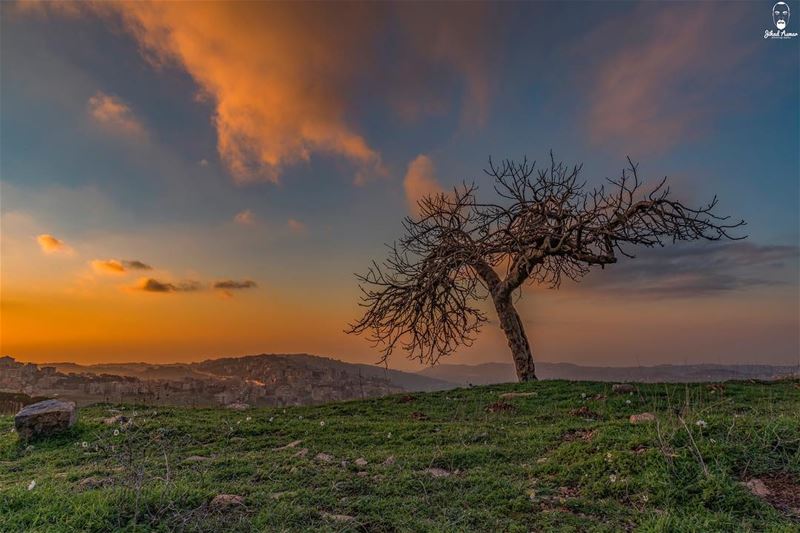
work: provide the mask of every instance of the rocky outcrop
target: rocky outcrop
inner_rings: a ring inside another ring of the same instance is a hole
[[[69,429],[77,421],[77,410],[74,402],[69,402],[58,400],[46,400],[25,407],[15,415],[15,428],[20,438],[26,440],[49,436]]]

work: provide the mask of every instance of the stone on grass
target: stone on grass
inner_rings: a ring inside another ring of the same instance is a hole
[[[636,391],[636,389],[633,385],[625,383],[619,383],[612,386],[612,392],[618,394],[625,394],[632,393]]]
[[[354,463],[355,465],[359,467],[364,467],[368,465],[368,462],[362,457],[358,458],[354,461]]]
[[[112,485],[114,479],[106,477],[95,477],[94,476],[83,479],[77,483],[76,488],[79,491],[83,491],[101,488]]]
[[[70,402],[58,400],[47,400],[26,406],[16,414],[14,423],[16,431],[21,439],[25,440],[42,437],[46,437],[69,429],[77,420],[77,410],[74,402]]]
[[[770,491],[761,479],[753,478],[745,483],[745,485],[750,491],[750,492],[756,496],[763,497],[768,497],[771,493]]]
[[[629,419],[630,423],[635,425],[638,424],[643,424],[653,422],[657,419],[654,414],[647,412],[631,415]]]
[[[110,426],[117,425],[125,425],[128,421],[128,417],[121,415],[116,415],[111,417],[103,419],[103,423]]]
[[[274,448],[272,449],[275,451],[294,448],[298,446],[298,445],[302,443],[302,440],[295,440],[285,445],[280,447]]]
[[[428,474],[436,478],[443,477],[449,477],[452,473],[444,469],[434,467],[432,468],[426,468],[423,472]]]
[[[533,397],[537,396],[537,392],[509,392],[498,395],[502,399],[508,399],[528,397]]]
[[[315,457],[315,459],[321,462],[330,462],[333,460],[333,456],[320,452],[322,453],[318,453]]]
[[[209,506],[217,510],[226,510],[244,505],[244,499],[242,496],[230,494],[219,494],[212,499]]]
[[[235,403],[228,404],[226,407],[233,410],[242,411],[246,410],[250,408],[250,405],[242,402],[233,402]]]
[[[390,466],[395,464],[396,460],[394,455],[389,455],[391,456],[387,457],[383,463],[383,466]]]

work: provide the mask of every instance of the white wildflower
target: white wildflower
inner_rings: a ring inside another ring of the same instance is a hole
[[[631,400],[626,400],[626,404],[630,405],[632,403]]]
[[[392,434],[390,431],[387,435],[387,438],[390,439],[392,438]]]
[[[273,422],[274,418],[275,417],[270,417],[269,420],[269,422]]]
[[[585,393],[581,393],[581,398],[584,399],[586,398],[586,394]]]
[[[119,430],[117,429],[115,429],[113,433],[115,435],[113,436],[118,436],[119,434]]]
[[[81,445],[83,448],[87,448],[88,447],[88,443],[85,441],[84,440],[81,444]]]
[[[703,420],[698,420],[696,423],[697,426],[701,428],[705,428],[707,427],[707,423]]]
[[[322,427],[323,426],[325,426],[325,421],[320,421],[319,425]]]
[[[647,494],[644,494],[642,497],[642,501],[646,503],[647,502],[649,501],[649,498]]]
[[[245,420],[247,421],[251,421],[252,417],[251,419],[251,416],[247,416]]]
[[[609,481],[612,483],[614,483],[617,481],[617,477],[615,474],[611,474],[609,477]]]
[[[36,481],[32,479],[28,485],[27,490],[33,490],[36,486]]]

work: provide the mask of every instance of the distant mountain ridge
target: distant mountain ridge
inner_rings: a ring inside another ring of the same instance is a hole
[[[800,366],[760,365],[731,365],[709,364],[687,365],[662,365],[639,367],[597,367],[583,366],[567,363],[553,363],[541,362],[536,364],[537,376],[541,379],[559,379],[584,381],[679,382],[721,381],[755,379],[774,379],[798,374]],[[514,365],[503,363],[487,363],[477,365],[460,365],[442,364],[422,370],[418,374],[462,385],[484,385],[517,381]]]
[[[307,367],[322,370],[334,369],[369,378],[386,379],[393,385],[408,391],[435,391],[453,387],[453,383],[447,383],[435,378],[417,373],[388,369],[374,365],[354,363],[349,363],[328,357],[300,353],[298,354],[264,354],[207,359],[201,362],[160,364],[146,363],[110,363],[87,365],[72,363],[48,363],[37,365],[41,367],[54,367],[58,371],[66,374],[77,373],[104,374],[133,377],[144,380],[165,379],[203,378],[211,375],[221,378],[233,377],[246,378],[267,378],[269,369]],[[262,369],[257,363],[271,363]]]

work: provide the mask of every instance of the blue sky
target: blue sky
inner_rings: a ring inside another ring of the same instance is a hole
[[[354,273],[384,254],[383,244],[400,236],[400,222],[422,187],[449,187],[467,179],[491,190],[482,171],[489,156],[545,158],[550,149],[567,162],[581,161],[590,184],[618,174],[630,154],[648,180],[668,175],[678,196],[698,204],[718,194],[721,211],[747,220],[748,246],[695,264],[676,250],[670,259],[647,259],[642,284],[660,282],[664,260],[697,266],[711,279],[739,280],[638,300],[642,286],[628,288],[614,276],[614,293],[603,292],[598,272],[584,285],[554,294],[533,288],[522,305],[540,359],[595,364],[657,363],[678,357],[716,362],[798,362],[798,295],[797,262],[800,160],[800,69],[798,40],[763,39],[772,22],[769,3],[588,3],[377,5],[327,11],[313,6],[189,3],[162,6],[147,4],[2,5],[2,85],[0,125],[3,234],[3,352],[34,360],[185,360],[217,355],[281,351],[312,351],[363,362],[376,359],[368,344],[340,332],[357,313]],[[154,266],[161,281],[253,279],[259,287],[234,294],[136,294],[136,272],[110,278],[92,269],[92,260],[135,259]],[[478,346],[455,357],[453,362],[505,361],[504,342],[489,327]],[[41,311],[50,302],[72,317],[44,340],[32,337],[33,323],[59,319]],[[52,234],[65,247],[45,254],[35,237]],[[414,181],[408,165],[424,155],[430,170]],[[585,329],[602,348],[590,350],[571,338]],[[109,335],[96,334],[99,316],[111,309],[116,319],[103,319]],[[654,335],[674,348],[646,349]],[[629,336],[630,320],[641,320],[642,335]],[[695,340],[711,334],[720,340],[700,346]],[[689,327],[684,342],[668,331]],[[787,28],[797,32],[799,17]]]

